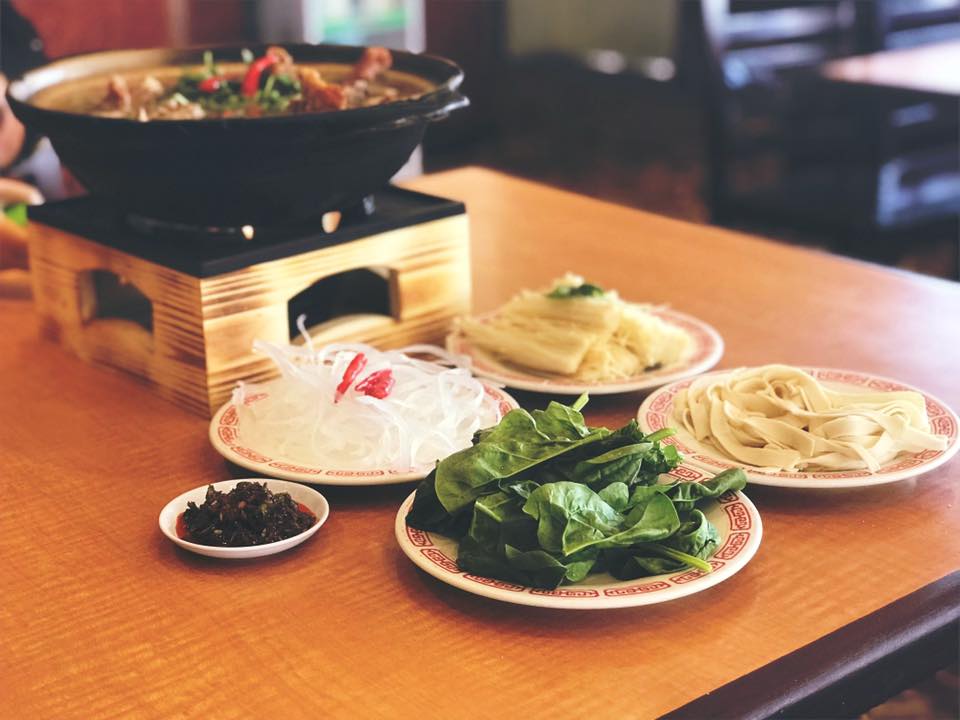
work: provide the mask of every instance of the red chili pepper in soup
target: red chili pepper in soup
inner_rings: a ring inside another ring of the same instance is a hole
[[[252,97],[258,92],[261,77],[264,71],[277,63],[279,58],[274,55],[269,54],[258,59],[251,63],[243,79],[241,87],[241,93],[246,97]]]
[[[206,93],[213,93],[220,89],[222,85],[223,79],[219,77],[209,77],[201,81],[198,85],[199,91]]]

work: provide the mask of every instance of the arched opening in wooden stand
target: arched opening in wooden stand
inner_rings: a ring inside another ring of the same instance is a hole
[[[291,341],[299,342],[300,333],[297,327],[297,320],[300,315],[306,315],[305,324],[314,340],[323,343],[333,342],[346,338],[357,339],[366,335],[373,337],[383,328],[394,324],[394,308],[391,270],[374,267],[351,270],[322,278],[290,299],[288,303],[288,323]]]
[[[121,276],[107,270],[92,270],[81,274],[79,278],[81,313],[85,323],[103,320],[123,320],[137,325],[152,335],[153,327],[153,309],[151,301],[138,287]]]

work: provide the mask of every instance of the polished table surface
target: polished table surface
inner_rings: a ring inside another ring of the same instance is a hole
[[[839,632],[952,575],[960,566],[959,460],[917,480],[859,490],[811,491],[749,487],[766,527],[759,553],[738,575],[706,591],[671,603],[611,611],[555,611],[507,605],[457,591],[420,572],[400,552],[392,535],[396,508],[413,487],[323,488],[332,506],[331,518],[312,540],[287,553],[251,562],[216,562],[180,550],[159,533],[157,515],[166,502],[187,489],[230,477],[230,470],[209,445],[206,422],[174,407],[128,376],[84,364],[39,337],[27,300],[0,299],[0,484],[3,507],[0,517],[0,705],[25,718],[322,717],[632,717],[655,717],[702,698],[724,698],[717,690],[803,654],[805,646]],[[475,309],[491,309],[521,287],[538,286],[567,271],[576,271],[630,299],[666,303],[714,324],[727,342],[721,368],[775,362],[859,369],[920,386],[960,408],[960,286],[623,208],[479,169],[463,169],[416,179],[410,187],[466,201],[471,220]],[[767,714],[779,702],[824,680],[811,670],[776,687],[755,687],[731,714]],[[586,413],[592,423],[621,424],[634,415],[642,394],[592,399]],[[544,405],[546,397],[517,394],[525,405]],[[872,634],[893,634],[911,623],[902,621]],[[848,645],[843,651],[861,658],[868,646]]]
[[[826,63],[821,69],[823,76],[835,81],[956,97],[960,97],[960,40],[927,45],[914,48],[890,50],[840,59]]]

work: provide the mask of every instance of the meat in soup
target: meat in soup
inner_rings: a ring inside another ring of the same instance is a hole
[[[358,62],[345,72],[333,73],[308,65],[298,65],[287,51],[280,47],[271,47],[258,59],[245,50],[242,64],[217,65],[210,51],[205,53],[202,68],[184,72],[177,77],[165,77],[159,72],[138,77],[114,75],[108,79],[105,95],[86,111],[99,116],[142,120],[249,117],[310,112],[324,112],[377,105],[421,93],[423,89],[408,85],[387,83],[380,79],[393,63],[390,51],[381,47],[367,48]]]

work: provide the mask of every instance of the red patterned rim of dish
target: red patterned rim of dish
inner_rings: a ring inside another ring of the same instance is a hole
[[[956,417],[950,409],[938,400],[919,389],[885,378],[864,373],[822,368],[801,368],[819,380],[885,391],[913,391],[923,395],[932,431],[948,438],[948,449],[958,440],[958,425]],[[755,467],[702,454],[674,436],[661,441],[674,445],[686,458],[720,470],[738,467],[766,476],[788,479],[848,479],[870,477],[878,475],[867,470],[804,472],[769,472]],[[649,431],[655,431],[673,425],[672,419],[674,403],[677,394],[688,387],[699,378],[733,372],[730,370],[722,370],[668,385],[652,393],[641,408],[642,419]],[[947,450],[926,450],[919,453],[902,458],[880,468],[879,473],[891,473],[909,469],[920,468],[940,458]]]
[[[634,581],[617,581],[609,587],[563,587],[553,590],[540,589],[467,573],[460,568],[455,558],[451,558],[438,547],[430,533],[405,525],[406,539],[417,551],[438,570],[449,575],[457,575],[470,582],[512,593],[586,601],[604,597],[613,598],[646,594],[667,590],[708,576],[702,571],[693,569],[672,574],[641,578]],[[715,572],[726,566],[743,552],[758,529],[753,522],[753,517],[742,493],[730,491],[716,499],[724,511],[731,529],[722,545],[708,561]],[[698,482],[714,475],[682,465],[669,474],[681,481]],[[413,503],[413,495],[402,504],[401,513],[405,517]]]
[[[239,416],[235,405],[229,402],[217,417],[216,432],[217,436],[231,452],[249,462],[289,473],[298,473],[320,477],[345,478],[375,478],[404,475],[428,471],[432,465],[426,468],[349,470],[350,469],[326,469],[310,466],[299,465],[276,459],[240,444],[239,433]],[[501,416],[518,406],[505,392],[485,384],[483,389],[487,395],[497,401]],[[262,391],[252,394],[244,399],[244,405],[251,405],[269,397],[269,392]]]
[[[616,385],[626,385],[665,376],[672,376],[705,363],[716,352],[722,341],[713,329],[691,316],[665,308],[650,308],[648,312],[685,331],[693,342],[694,352],[680,363],[616,380]],[[453,353],[470,356],[474,370],[508,380],[528,382],[532,380],[541,380],[557,387],[572,386],[605,386],[608,382],[588,382],[556,375],[540,375],[532,372],[528,374],[512,369],[509,365],[496,363],[484,353],[480,352],[461,334],[456,333],[451,336],[448,349]],[[478,319],[482,322],[489,320],[491,314]]]

